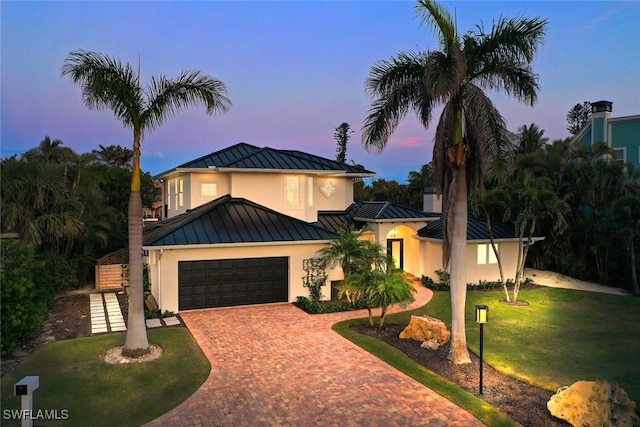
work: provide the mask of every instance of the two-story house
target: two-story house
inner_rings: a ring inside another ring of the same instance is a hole
[[[308,296],[308,291],[303,285],[303,260],[319,256],[318,251],[336,237],[336,231],[347,223],[366,230],[364,237],[380,243],[394,259],[397,266],[418,277],[424,274],[433,277],[435,270],[441,268],[441,214],[413,210],[388,202],[354,201],[353,179],[375,176],[373,172],[299,151],[257,147],[246,143],[240,143],[194,160],[160,174],[156,178],[163,182],[164,220],[145,228],[143,244],[149,266],[153,293],[161,309],[175,312],[189,309],[265,303],[294,302],[298,296]],[[481,222],[468,245],[473,262],[472,279],[495,279],[499,273],[484,238]],[[506,258],[515,260],[517,245],[512,227],[499,235]],[[329,272],[329,281],[342,280],[342,271],[338,268]],[[330,289],[323,289],[326,298],[330,296]]]
[[[640,168],[640,115],[617,117],[612,117],[612,107],[613,103],[609,101],[598,101],[591,104],[592,108],[591,119],[580,131],[574,138],[574,140],[581,141],[588,147],[597,142],[603,142],[614,150],[614,159],[622,163],[631,162],[636,168]]]

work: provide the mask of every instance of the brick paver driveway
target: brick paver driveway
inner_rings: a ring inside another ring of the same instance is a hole
[[[374,357],[331,330],[331,325],[343,319],[366,315],[366,311],[323,315],[309,315],[290,304],[278,304],[184,312],[181,316],[211,363],[211,373],[200,389],[179,406],[149,424],[155,426],[217,425],[226,426],[443,426],[467,426],[482,425],[476,418],[426,387]],[[430,297],[430,292],[420,285],[417,300],[412,306],[423,305]]]

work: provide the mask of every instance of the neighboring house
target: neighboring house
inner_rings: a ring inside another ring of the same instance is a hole
[[[614,150],[614,159],[623,163],[629,162],[633,164],[636,168],[640,168],[640,115],[620,117],[612,118],[612,102],[608,101],[597,101],[592,104],[592,112],[590,122],[574,137],[574,141],[582,141],[587,147],[597,142],[603,142]]]
[[[438,234],[439,213],[427,213],[406,208],[392,203],[353,201],[353,179],[375,176],[373,172],[299,151],[261,148],[245,143],[240,143],[181,165],[157,176],[164,184],[162,195],[165,219],[145,228],[143,244],[149,266],[153,293],[161,309],[175,312],[190,309],[264,303],[293,302],[299,296],[308,296],[308,291],[303,285],[303,260],[319,256],[318,251],[336,237],[336,230],[347,224],[367,230],[363,237],[381,243],[394,258],[397,266],[418,277],[424,274],[433,277],[435,270],[441,268],[441,238]],[[473,279],[499,277],[491,255],[486,255],[486,264],[473,269]],[[500,235],[501,252],[511,253],[514,233],[512,228]],[[475,262],[480,247],[487,242],[472,236],[469,246]],[[328,281],[342,280],[342,271],[338,268],[328,272]],[[327,286],[323,293],[329,298],[330,290]]]

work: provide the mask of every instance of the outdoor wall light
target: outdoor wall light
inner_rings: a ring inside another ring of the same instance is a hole
[[[483,394],[483,327],[485,323],[488,323],[488,315],[489,307],[485,305],[475,305],[476,322],[480,324],[479,356],[479,394]]]

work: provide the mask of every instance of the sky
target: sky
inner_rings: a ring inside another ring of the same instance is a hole
[[[33,149],[46,135],[81,154],[111,144],[131,147],[132,135],[108,110],[89,110],[83,105],[80,88],[61,76],[62,64],[71,51],[81,49],[103,53],[139,67],[143,84],[158,74],[176,78],[183,70],[199,70],[226,83],[233,107],[227,114],[208,116],[203,107],[186,109],[167,121],[165,125],[146,134],[142,144],[142,169],[155,175],[190,160],[240,142],[280,149],[295,149],[335,159],[334,128],[346,121],[353,129],[346,158],[378,173],[377,177],[405,182],[409,172],[432,160],[433,137],[440,110],[436,110],[434,122],[425,130],[410,111],[381,153],[366,152],[360,141],[362,124],[372,103],[363,85],[373,64],[409,50],[438,50],[438,41],[433,32],[416,17],[413,1],[169,1],[154,2],[120,1],[101,2],[87,1],[4,1],[0,2],[1,51],[0,82],[0,158]],[[548,20],[547,36],[532,64],[541,84],[537,102],[532,108],[497,92],[488,92],[512,131],[535,122],[550,140],[568,137],[566,114],[577,102],[605,100],[613,102],[613,117],[640,114],[640,1],[448,1],[441,3],[455,15],[460,34],[482,25],[487,31],[498,17],[539,16]]]

